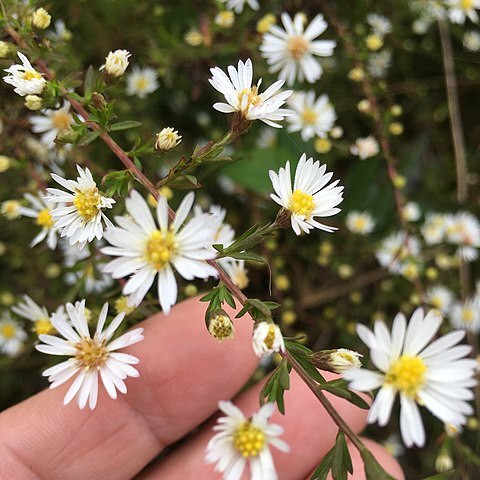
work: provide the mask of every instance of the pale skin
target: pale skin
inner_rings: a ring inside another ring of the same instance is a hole
[[[213,465],[204,464],[205,447],[212,434],[212,419],[164,458],[146,467],[165,447],[182,438],[216,413],[218,400],[232,399],[248,416],[259,408],[258,394],[262,382],[242,393],[238,393],[254,371],[258,362],[251,345],[252,322],[246,317],[236,321],[235,339],[219,343],[208,334],[203,321],[205,305],[195,298],[178,304],[168,316],[159,314],[143,322],[145,340],[124,350],[140,358],[138,367],[141,377],[127,379],[128,393],[113,401],[102,389],[96,410],[80,410],[74,402],[64,407],[63,399],[70,383],[53,390],[48,389],[5,411],[0,414],[0,478],[64,480],[125,480],[130,479],[153,480],[222,479],[221,474],[214,472]],[[291,451],[288,455],[272,449],[280,480],[306,480],[333,444],[337,429],[313,395],[297,376],[292,373],[290,390],[285,395],[286,415],[275,413],[270,421],[282,425],[286,431],[282,438],[290,445]],[[361,431],[365,425],[366,412],[332,396],[332,402],[356,432]],[[397,462],[379,444],[364,440],[386,470],[394,477],[403,480],[404,476]],[[355,472],[349,479],[364,480],[363,466],[356,449],[350,448]]]

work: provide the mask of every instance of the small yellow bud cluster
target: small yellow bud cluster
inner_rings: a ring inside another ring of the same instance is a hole
[[[36,28],[42,30],[48,28],[51,22],[51,17],[49,13],[43,8],[39,8],[33,13],[32,20],[32,25]]]

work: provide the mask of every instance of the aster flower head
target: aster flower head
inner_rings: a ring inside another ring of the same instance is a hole
[[[38,351],[51,355],[69,356],[71,358],[44,371],[42,375],[47,377],[51,383],[50,388],[56,388],[76,376],[64,399],[65,406],[76,396],[79,407],[83,409],[87,403],[92,411],[97,404],[99,380],[99,375],[108,394],[113,399],[117,399],[117,390],[126,394],[127,388],[124,381],[127,376],[138,377],[139,373],[132,365],[139,363],[138,359],[132,355],[116,351],[139,342],[143,339],[143,328],[138,328],[130,331],[113,340],[111,340],[124,318],[124,313],[117,315],[108,326],[104,329],[109,305],[105,303],[100,313],[94,335],[90,334],[85,311],[85,299],[75,305],[68,303],[66,307],[68,318],[61,314],[53,314],[51,318],[52,324],[62,337],[47,335],[40,335],[40,344],[35,347]]]
[[[27,338],[27,333],[16,320],[13,320],[9,312],[4,312],[0,320],[0,353],[12,357],[16,356],[21,352],[24,343]]]
[[[350,148],[350,152],[354,155],[358,156],[362,160],[371,157],[376,156],[380,151],[378,142],[373,136],[369,136],[364,138],[358,138],[355,142]]]
[[[370,213],[366,212],[352,211],[347,214],[345,222],[348,229],[353,233],[361,234],[362,235],[366,235],[372,232],[375,226],[374,220]]]
[[[442,321],[440,314],[434,310],[425,315],[423,309],[419,308],[413,313],[408,325],[404,315],[400,313],[395,317],[391,333],[383,322],[376,320],[373,331],[362,325],[357,325],[357,332],[362,341],[369,347],[372,362],[379,371],[372,371],[364,369],[352,369],[343,373],[344,378],[350,381],[350,388],[361,391],[368,391],[380,388],[372,405],[367,419],[369,423],[377,422],[381,426],[386,425],[389,420],[394,401],[398,393],[400,399],[400,429],[403,440],[407,447],[425,445],[425,432],[417,404],[424,406],[435,416],[445,423],[460,425],[466,424],[466,416],[472,413],[473,409],[467,402],[474,397],[471,388],[476,385],[475,375],[476,361],[467,357],[472,347],[466,345],[457,345],[464,336],[464,331],[454,331],[431,342],[438,330]]]
[[[479,254],[478,250],[480,247],[480,223],[475,216],[467,212],[460,212],[454,215],[446,215],[446,222],[445,231],[448,242],[459,245],[458,254],[464,261],[469,262],[477,259]]]
[[[480,330],[480,297],[476,295],[463,302],[455,302],[451,307],[450,312],[450,317],[451,323],[454,328],[463,329],[477,334]]]
[[[476,9],[480,9],[480,0],[445,0],[445,4],[448,9],[448,16],[451,22],[457,24],[464,24],[467,17],[471,22],[477,23],[479,19],[478,12],[477,14]]]
[[[53,250],[57,247],[58,234],[54,226],[54,221],[50,212],[51,207],[47,204],[43,198],[43,192],[38,192],[36,196],[29,193],[24,194],[24,198],[29,202],[30,206],[26,207],[21,206],[20,211],[21,215],[35,219],[36,224],[41,227],[41,231],[34,237],[30,244],[31,248],[46,239],[46,242],[49,249]]]
[[[438,213],[428,213],[426,217],[425,223],[421,226],[421,232],[425,241],[429,245],[433,245],[441,243],[444,239],[446,233],[447,225],[447,218],[445,215]]]
[[[392,25],[389,19],[382,15],[375,13],[371,13],[367,15],[367,22],[370,26],[375,34],[382,37],[392,32]]]
[[[269,173],[275,193],[269,196],[289,214],[292,227],[296,234],[300,236],[301,230],[308,234],[311,229],[318,228],[330,233],[337,229],[318,222],[313,218],[333,216],[341,210],[335,207],[343,201],[343,187],[338,185],[339,181],[337,180],[327,185],[334,173],[326,173],[326,165],[321,166],[319,161],[314,162],[312,158],[307,159],[303,153],[298,163],[292,190],[290,167],[288,160],[285,168],[280,168],[278,173],[271,171]]]
[[[284,28],[275,25],[271,26],[269,32],[264,35],[260,50],[270,67],[269,71],[273,73],[279,72],[279,78],[285,80],[290,87],[298,79],[301,83],[305,80],[309,83],[315,83],[322,75],[322,68],[319,62],[315,57],[320,56],[324,57],[331,56],[336,45],[336,41],[328,40],[314,40],[327,29],[327,25],[322,14],[317,15],[306,28],[304,28],[305,16],[298,12],[292,21],[291,17],[285,12],[280,15]]]
[[[391,65],[392,61],[392,55],[391,51],[387,50],[383,50],[377,53],[373,53],[369,56],[367,64],[367,69],[370,75],[374,78],[383,78],[386,76],[387,72]]]
[[[238,14],[242,13],[246,2],[252,10],[258,10],[260,7],[258,1],[259,0],[220,0],[224,3],[226,3],[226,8],[229,10],[233,10]]]
[[[317,99],[313,90],[306,92],[295,92],[290,98],[288,103],[295,114],[286,118],[289,124],[288,131],[293,132],[301,131],[301,136],[303,141],[307,141],[316,136],[322,138],[326,138],[329,131],[333,128],[336,118],[335,110],[329,100],[328,95],[322,95]]]
[[[50,319],[50,315],[45,307],[40,307],[32,298],[27,295],[23,295],[23,301],[12,307],[12,311],[21,317],[33,322],[33,331],[38,335],[51,333],[54,329]]]
[[[283,337],[280,328],[275,323],[260,322],[255,325],[253,336],[253,348],[256,355],[260,357],[271,354],[275,352],[283,352],[285,349]]]
[[[404,232],[394,232],[382,241],[375,254],[381,266],[388,268],[389,271],[393,273],[402,273],[404,267],[410,260],[418,258],[420,251],[420,245],[417,238]]]
[[[130,277],[123,289],[123,294],[129,296],[129,305],[138,307],[158,275],[158,298],[164,313],[168,314],[177,299],[177,285],[174,273],[174,268],[184,279],[205,278],[218,275],[216,270],[204,261],[217,256],[210,249],[215,233],[208,214],[198,215],[185,223],[194,201],[194,193],[190,193],[182,200],[173,222],[169,223],[167,201],[163,195],[159,198],[156,209],[157,225],[147,203],[138,192],[132,191],[130,196],[126,201],[126,207],[129,217],[116,217],[117,226],[109,228],[105,234],[105,238],[112,245],[101,249],[104,254],[119,257],[106,265],[104,271],[116,278]]]
[[[87,242],[91,242],[95,238],[100,239],[103,235],[103,226],[102,221],[108,226],[113,225],[101,210],[112,207],[116,200],[105,196],[98,189],[89,169],[83,169],[77,165],[79,176],[76,180],[67,180],[52,172],[51,177],[69,192],[55,188],[47,188],[48,195],[45,200],[51,203],[70,204],[66,206],[58,206],[49,212],[55,222],[55,228],[61,230],[61,237],[67,237],[72,245],[78,242],[80,250]]]
[[[471,52],[478,52],[480,49],[480,33],[477,31],[466,31],[463,37],[463,44],[465,48],[466,49]]]
[[[293,113],[289,110],[280,108],[284,104],[286,100],[293,92],[289,90],[278,92],[284,83],[284,80],[279,80],[268,88],[263,93],[259,93],[259,88],[262,80],[260,79],[257,84],[252,86],[253,76],[253,68],[251,59],[247,59],[245,63],[240,60],[236,69],[233,65],[228,67],[228,77],[219,67],[211,68],[212,77],[208,80],[214,88],[225,96],[227,103],[216,103],[212,106],[217,110],[223,113],[233,113],[237,112],[245,119],[251,121],[258,119],[273,127],[282,128],[277,122],[282,121],[284,117]]]
[[[131,72],[126,78],[127,88],[126,90],[128,95],[134,95],[142,99],[159,88],[158,80],[158,76],[156,70],[150,67],[139,68],[141,67],[134,65]]]
[[[56,109],[46,109],[42,111],[42,115],[35,115],[28,117],[34,133],[41,133],[41,141],[50,149],[55,147],[55,139],[60,132],[67,130],[74,124],[74,120],[70,112],[71,105],[68,101],[64,101],[62,108]]]
[[[447,288],[443,286],[439,285],[438,286],[434,286],[428,289],[425,294],[426,300],[431,306],[439,310],[443,313],[447,313],[450,309],[453,299],[453,293]]]
[[[2,78],[7,83],[15,87],[14,92],[21,96],[25,96],[31,94],[42,94],[46,81],[39,72],[34,69],[25,55],[18,51],[18,55],[23,64],[15,64],[4,71],[11,74]]]
[[[121,77],[125,72],[129,64],[129,58],[131,55],[130,51],[120,49],[115,51],[110,51],[105,60],[105,64],[101,66],[99,70],[104,70],[109,75],[113,77]]]
[[[284,430],[278,425],[268,422],[274,411],[274,403],[266,403],[254,414],[250,418],[246,418],[242,411],[230,401],[220,401],[218,407],[226,416],[219,418],[213,429],[218,432],[209,442],[207,446],[205,459],[206,463],[216,463],[215,471],[223,473],[224,480],[237,480],[241,478],[247,464],[249,465],[251,478],[259,480],[277,480],[277,474],[269,446],[271,445],[283,452],[289,452],[289,447],[280,437]]]

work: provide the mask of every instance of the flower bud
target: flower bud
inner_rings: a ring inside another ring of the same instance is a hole
[[[42,98],[36,95],[28,95],[25,97],[25,101],[24,103],[26,108],[33,111],[39,110],[42,108],[43,102]]]
[[[207,321],[207,325],[209,333],[215,338],[220,341],[227,339],[232,339],[234,335],[234,326],[232,321],[228,315],[224,310],[220,309],[214,311],[209,314]]]
[[[96,109],[102,110],[107,106],[107,102],[102,94],[97,92],[93,92],[92,95],[92,103],[93,107],[98,108]]]
[[[109,75],[113,77],[121,77],[125,72],[129,64],[129,60],[128,60],[131,55],[131,53],[126,50],[120,50],[120,49],[113,52],[112,51],[106,56],[105,64],[100,67],[100,70],[104,70]]]
[[[312,362],[317,368],[335,373],[340,373],[353,368],[361,368],[361,363],[359,359],[362,355],[357,352],[348,349],[340,348],[341,349],[325,350],[314,353],[311,357]]]
[[[159,132],[156,137],[155,149],[161,151],[168,151],[174,148],[181,142],[182,136],[179,135],[178,132],[171,127],[166,127]]]
[[[279,326],[273,323],[261,322],[255,326],[253,337],[253,348],[256,355],[260,357],[269,354],[285,350],[283,338]]]
[[[445,472],[452,470],[454,465],[452,457],[447,453],[440,453],[437,457],[435,461],[435,467],[436,471],[440,473]]]
[[[33,14],[32,21],[32,25],[36,28],[42,30],[47,29],[51,22],[51,17],[49,13],[43,8],[38,8]]]
[[[67,128],[69,129],[60,130],[57,135],[55,139],[55,143],[61,144],[65,144],[74,143],[77,141],[78,137],[78,133],[74,130],[71,128]]]
[[[2,173],[6,171],[10,168],[11,164],[11,159],[8,157],[4,155],[0,155],[0,173]]]
[[[5,58],[8,54],[10,50],[10,48],[8,43],[4,41],[0,41],[0,58]]]

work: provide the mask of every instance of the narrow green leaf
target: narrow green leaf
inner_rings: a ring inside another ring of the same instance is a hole
[[[364,463],[364,467],[367,480],[380,480],[378,479],[387,480],[396,480],[392,476],[388,474],[378,462],[370,451],[366,447],[359,450]]]
[[[333,458],[331,470],[332,472],[332,476],[334,480],[347,480],[348,468],[351,468],[351,461],[350,457],[343,432],[339,429],[336,439],[333,451]]]
[[[95,131],[90,131],[83,136],[78,142],[77,145],[80,146],[86,146],[88,145],[98,138],[101,132],[98,130],[93,130]]]
[[[313,474],[310,480],[326,480],[328,474],[331,469],[333,460],[334,450],[334,446],[324,457],[319,464]]]
[[[84,93],[85,97],[90,97],[94,90],[95,84],[95,79],[94,70],[92,66],[90,65],[87,70],[85,77],[84,88]]]
[[[354,392],[347,389],[348,388],[333,387],[329,386],[327,382],[318,386],[319,389],[328,391],[330,393],[336,396],[344,399],[355,405],[359,408],[368,410],[370,407],[370,405],[358,395]]]
[[[114,124],[109,127],[110,131],[118,131],[130,129],[138,127],[142,125],[142,123],[137,121],[122,121],[124,122],[119,122],[115,124]]]

